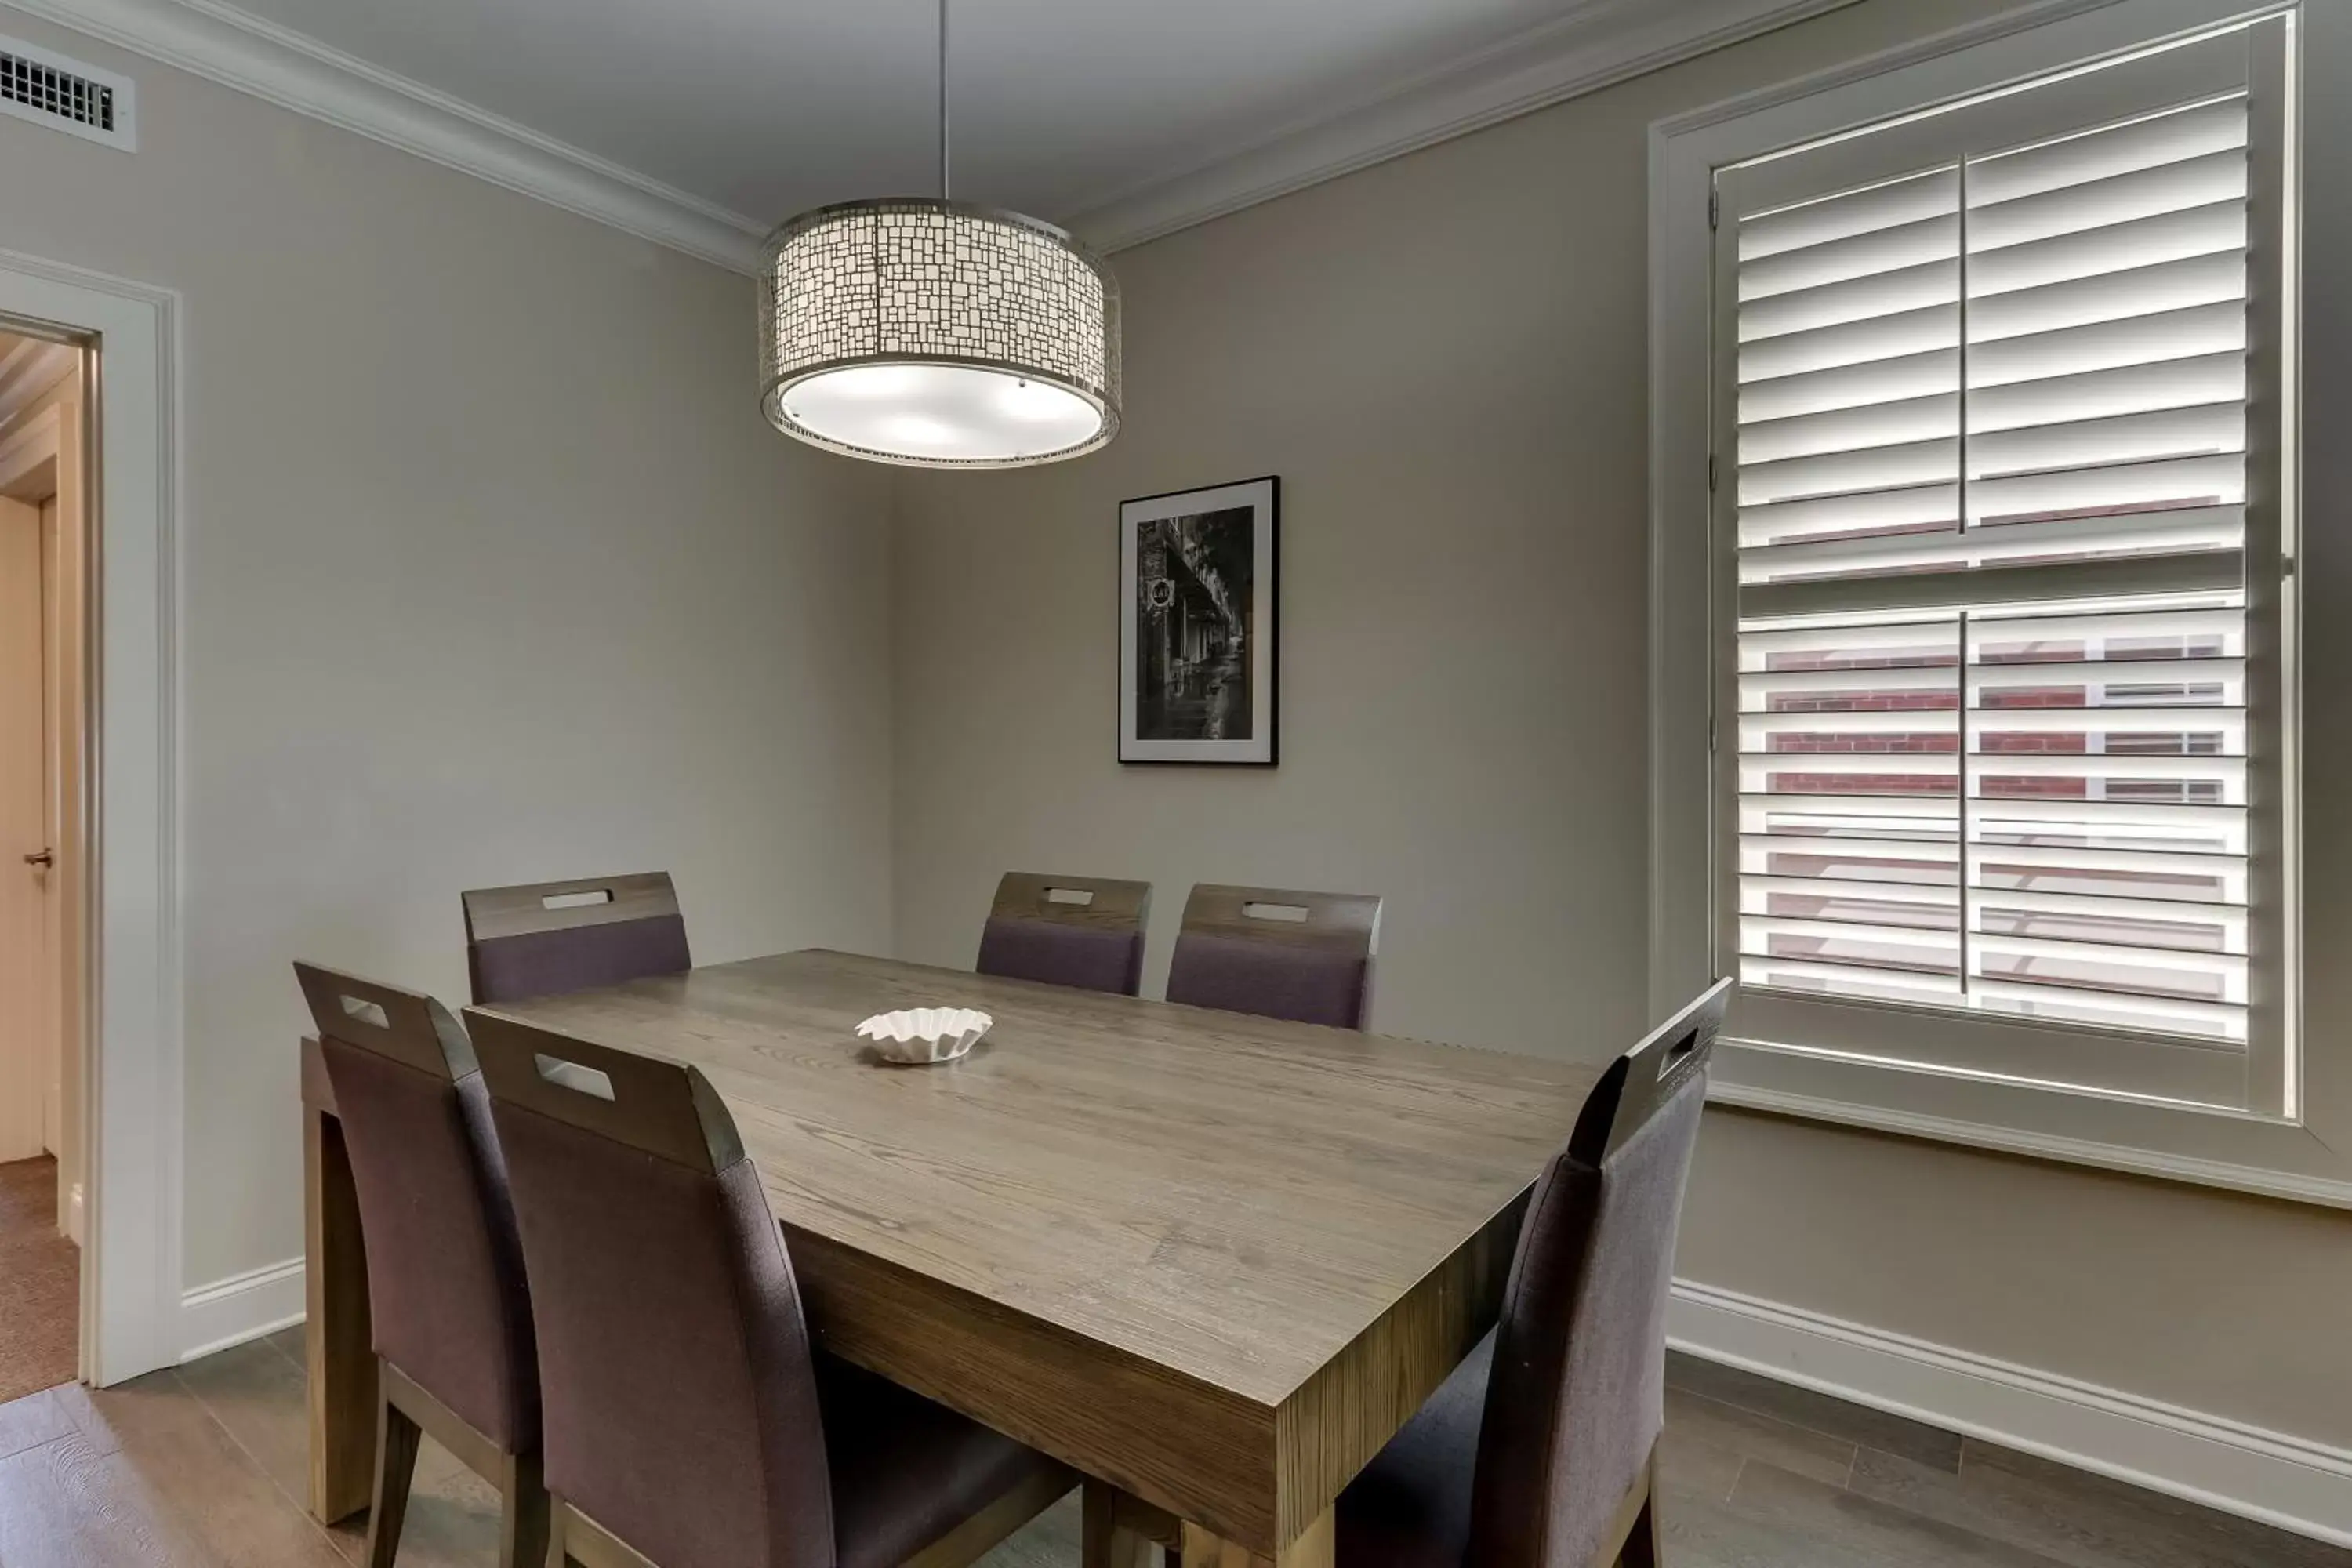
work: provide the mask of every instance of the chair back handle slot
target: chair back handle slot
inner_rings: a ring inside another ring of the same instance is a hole
[[[551,1084],[609,1102],[614,1101],[615,1096],[611,1079],[606,1073],[584,1065],[543,1054],[535,1054],[534,1062],[540,1078]]]

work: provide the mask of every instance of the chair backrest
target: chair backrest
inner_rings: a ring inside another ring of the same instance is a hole
[[[1166,994],[1169,1001],[1348,1028],[1366,1026],[1381,903],[1375,896],[1197,884],[1190,894],[1170,970]]]
[[[1685,1184],[1704,1105],[1707,1068],[1733,982],[1722,980],[1611,1065],[1589,1096],[1569,1143],[1535,1186],[1510,1273],[1478,1444],[1469,1560],[1489,1568],[1585,1568],[1601,1551],[1663,1427],[1664,1319]]]
[[[312,1015],[361,1204],[374,1349],[429,1394],[502,1448],[520,1453],[535,1444],[539,1429],[537,1368],[529,1299],[499,1144],[490,1121],[488,1097],[467,1036],[446,1009],[429,996],[298,962],[296,973]]]
[[[1147,882],[1008,871],[1002,879],[982,934],[976,968],[982,973],[1132,995],[1139,992],[1150,890]]]
[[[655,872],[473,890],[462,893],[474,1002],[492,1004],[593,988],[692,967],[682,914],[668,874]]]
[[[662,1568],[834,1568],[835,1547],[829,1473],[811,1351],[783,1238],[725,1106],[697,1068],[595,1045],[475,1009],[467,1014],[509,1163],[525,1258],[532,1279],[545,1400],[544,1462],[547,1488]]]

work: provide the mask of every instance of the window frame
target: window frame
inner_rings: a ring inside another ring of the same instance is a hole
[[[1720,547],[1708,464],[1730,460],[1710,439],[1724,349],[1709,330],[1722,247],[1710,215],[1717,171],[1769,153],[2250,17],[2291,16],[2301,79],[2352,80],[2352,18],[2335,7],[2200,0],[2054,0],[1790,84],[1656,123],[1651,134],[1652,359],[1652,1006],[1663,1012],[1713,975],[1720,910],[1715,723],[1722,648],[1732,637],[1736,565]],[[2290,997],[2303,1047],[2263,1064],[2279,1088],[2252,1111],[2194,1107],[2116,1089],[2087,1089],[2032,1082],[1942,1058],[1920,1043],[1962,1013],[1860,1003],[1841,1050],[1805,1038],[1730,1039],[1719,1048],[1712,1098],[1751,1108],[2352,1207],[2352,1039],[2331,1039],[2326,1021],[2352,1016],[2352,980],[2319,968]],[[2315,680],[2295,699],[2299,644],[2334,638],[2329,621],[2352,619],[2352,541],[2303,540],[2294,561],[2302,613],[2283,626],[2287,702],[2283,772],[2291,791],[2322,727],[2352,728],[2352,693]],[[2295,166],[2352,159],[2352,113],[2305,95],[2287,79],[2288,289],[2301,255],[2352,256],[2352,199]],[[2280,370],[2290,405],[2313,429],[2352,404],[2352,309],[2305,295]],[[2352,869],[2352,816],[2305,822],[2297,852],[2286,858],[2288,973],[2302,933],[2352,931],[2352,882],[2312,874],[2326,866]],[[2292,426],[2283,433],[2287,515],[2327,520],[2352,500],[2352,465],[2332,452],[2298,452]],[[2249,596],[2262,591],[2249,535]],[[2059,1029],[2088,1041],[2100,1031]]]

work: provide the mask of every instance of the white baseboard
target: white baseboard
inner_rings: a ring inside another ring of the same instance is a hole
[[[64,1215],[63,1233],[78,1248],[83,1244],[85,1206],[84,1189],[83,1184],[78,1182],[71,1184],[68,1192]]]
[[[306,1312],[304,1259],[296,1258],[186,1290],[182,1299],[181,1363],[193,1361],[302,1321]]]
[[[2341,1545],[2352,1546],[2352,1452],[2047,1373],[1696,1283],[1677,1280],[1669,1313],[1669,1343],[1692,1355],[1732,1365]]]

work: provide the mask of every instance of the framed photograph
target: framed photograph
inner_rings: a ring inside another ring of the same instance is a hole
[[[1268,478],[1126,501],[1121,505],[1119,761],[1274,766],[1277,759],[1277,478]]]

